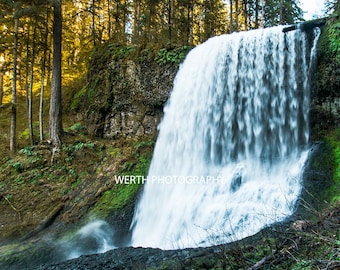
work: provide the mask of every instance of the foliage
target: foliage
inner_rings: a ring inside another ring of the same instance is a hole
[[[319,41],[318,46],[318,59],[316,68],[317,72],[315,79],[316,79],[316,87],[313,87],[312,90],[317,98],[318,103],[323,104],[321,103],[332,102],[333,98],[340,97],[340,91],[339,93],[340,85],[340,36],[339,32],[340,22],[340,18],[336,14],[340,12],[340,5],[338,5],[338,10],[334,11],[335,15],[329,19],[325,27],[322,31]],[[328,123],[330,119],[328,114]],[[321,112],[326,114],[326,112]]]
[[[335,56],[339,64],[340,64],[340,20],[330,25],[328,29],[329,45],[330,50]]]
[[[78,122],[74,124],[70,127],[65,129],[65,131],[70,132],[75,132],[79,133],[84,127],[83,127],[82,123]]]
[[[135,51],[135,47],[134,45],[122,46],[118,44],[113,44],[111,43],[107,45],[108,49],[111,53],[112,54],[112,58],[116,60],[119,59],[126,59],[131,53]]]
[[[29,129],[27,128],[20,134],[19,138],[22,138],[28,140],[29,138]]]
[[[37,153],[32,150],[34,150],[34,146],[28,146],[19,150],[19,153],[25,154],[27,156],[35,156],[36,154]]]
[[[183,46],[181,47],[175,48],[171,50],[169,50],[165,48],[160,49],[155,59],[156,62],[159,63],[163,64],[170,63],[180,64],[184,59],[189,50],[190,50],[194,47],[190,46]]]
[[[63,1],[63,47],[62,56],[63,112],[71,110],[78,112],[82,110],[85,97],[96,99],[97,84],[86,85],[81,79],[90,65],[89,77],[98,72],[103,78],[103,73],[109,72],[101,69],[108,67],[104,63],[114,60],[110,65],[116,65],[115,61],[131,58],[143,60],[156,58],[157,62],[161,64],[170,63],[181,63],[189,46],[197,45],[214,36],[229,32],[245,30],[261,27],[254,21],[259,21],[267,25],[277,24],[278,13],[276,9],[280,1],[238,1],[238,7],[234,1],[229,3],[221,0],[205,1],[200,0],[176,1],[145,1],[128,1],[124,0],[116,2],[99,0],[95,2]],[[14,32],[14,18],[18,19],[19,23],[18,43],[20,45],[17,51],[18,59],[22,59],[18,68],[18,97],[26,95],[26,90],[32,83],[33,97],[33,115],[37,115],[38,107],[36,100],[41,89],[46,89],[47,93],[43,94],[42,99],[44,108],[43,123],[49,123],[45,105],[50,97],[51,84],[52,54],[54,10],[52,1],[0,1],[0,29],[1,41],[0,48],[1,70],[4,74],[3,81],[4,102],[9,103],[12,84],[11,71],[13,62]],[[286,15],[290,21],[298,20],[296,1],[285,1]],[[96,58],[97,63],[93,63],[93,56],[92,52],[105,45],[106,54],[100,60]],[[102,97],[106,102],[102,108],[106,109],[119,103],[108,93]],[[26,145],[28,134],[20,126],[18,130],[22,140],[18,144],[19,148]],[[18,113],[18,123],[27,123],[27,116],[24,115],[25,109],[19,108]],[[123,81],[119,88],[123,92],[131,87],[127,81]],[[108,79],[119,82],[121,78],[119,73]],[[107,85],[111,82],[99,79],[98,83]],[[266,21],[270,10],[274,10],[274,6],[276,11],[269,15],[271,20]],[[93,114],[99,113],[91,107]],[[229,15],[233,15],[231,20],[227,19]],[[49,105],[53,109],[55,102]],[[0,149],[2,153],[8,150]],[[124,100],[125,96],[120,99]]]

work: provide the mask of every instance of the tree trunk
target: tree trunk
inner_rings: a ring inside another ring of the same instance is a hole
[[[46,60],[47,56],[48,38],[48,24],[49,12],[49,8],[47,8],[45,32],[45,40],[43,56],[41,66],[41,85],[40,92],[39,111],[39,129],[40,141],[43,141],[44,137],[43,130],[43,117],[44,93],[45,73]]]
[[[229,25],[230,29],[229,32],[232,33],[233,31],[233,2],[234,1],[230,0],[230,8],[229,19],[229,23],[230,27]]]
[[[239,18],[238,18],[239,16],[239,11],[238,0],[235,0],[235,29],[238,33],[239,29],[239,22],[238,24]]]
[[[107,0],[107,5],[108,21],[107,25],[108,31],[107,29],[108,33],[108,39],[112,38],[111,37],[111,13],[110,4],[111,6],[110,0]]]
[[[283,16],[284,5],[283,0],[280,0],[280,12],[279,17],[280,15],[279,22],[281,25],[284,23]]]
[[[13,63],[12,84],[12,105],[11,118],[10,139],[10,151],[13,156],[16,152],[16,94],[17,74],[17,56],[18,36],[18,29],[19,19],[15,17],[14,22],[14,36],[13,57]]]
[[[134,0],[134,7],[133,24],[133,30],[132,34],[134,38],[135,42],[138,41],[139,41],[140,33],[140,15],[141,5],[140,0],[136,0],[135,2]]]
[[[256,0],[255,5],[255,29],[258,29],[259,27],[259,0]]]
[[[187,38],[186,42],[188,46],[189,45],[193,43],[192,28],[193,23],[192,20],[193,16],[192,18],[193,13],[194,3],[191,3],[191,1],[188,1],[187,14]]]
[[[248,19],[249,21],[248,14],[248,6],[247,8],[248,3],[249,2],[245,1],[243,3],[243,10],[244,24],[245,28],[243,29],[248,30],[249,30],[249,26]]]
[[[92,30],[93,44],[95,48],[96,46],[96,30],[95,15],[95,0],[92,0]]]
[[[36,23],[38,23],[36,21],[34,22],[32,39],[31,50],[31,58],[30,73],[30,77],[29,96],[28,118],[29,122],[29,136],[31,145],[35,144],[34,143],[33,124],[33,107],[32,109],[33,101],[33,81],[34,75],[33,77],[34,69],[35,47],[36,24]]]
[[[56,0],[54,4],[54,11],[53,34],[53,50],[52,73],[52,80],[50,101],[49,124],[49,129],[51,142],[54,149],[59,150],[61,145],[61,137],[63,132],[62,127],[62,119],[61,96],[61,55],[62,33],[62,23],[61,0]]]
[[[173,4],[174,6],[173,0],[168,0],[168,37],[170,45],[172,44],[172,37],[173,21],[173,11],[174,9]]]
[[[2,105],[3,95],[3,79],[4,73],[2,69],[4,68],[1,66],[0,67],[0,106]]]
[[[0,105],[2,105],[3,95],[3,77],[4,75],[2,71],[0,71]]]
[[[30,50],[29,45],[29,39],[28,37],[26,40],[26,49],[25,66],[25,93],[26,111],[27,117],[28,119],[29,111],[29,80],[28,82],[29,76],[29,54]],[[27,36],[29,37],[30,35],[30,27],[28,24],[27,29]],[[20,68],[19,69],[20,71]]]

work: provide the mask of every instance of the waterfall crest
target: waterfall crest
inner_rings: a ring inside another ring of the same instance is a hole
[[[299,30],[286,33],[282,33],[282,27],[256,30],[215,37],[198,46],[190,52],[182,65],[175,79],[173,91],[165,109],[149,172],[148,181],[145,185],[131,225],[133,246],[156,247],[167,249],[205,246],[234,241],[258,232],[261,228],[282,220],[293,213],[297,199],[301,190],[301,176],[308,153],[309,127],[309,71],[313,58],[318,34],[315,30],[314,40],[307,39],[307,34]]]

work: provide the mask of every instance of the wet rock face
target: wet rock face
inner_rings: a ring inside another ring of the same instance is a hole
[[[138,62],[130,60],[117,63],[116,61],[108,63],[106,68],[98,71],[94,76],[89,78],[89,86],[87,91],[86,110],[85,120],[87,125],[88,131],[91,135],[112,139],[119,137],[152,136],[157,135],[157,127],[163,114],[163,107],[167,100],[173,85],[173,81],[178,68],[178,64],[159,64],[154,61],[148,61]]]
[[[156,134],[157,130],[157,126],[160,120],[162,112],[161,108],[152,108],[151,106],[136,106],[136,104],[131,104],[131,106],[122,111],[112,110],[105,118],[103,134],[103,137],[108,138],[113,138],[118,137],[121,135],[128,137],[148,135]],[[138,109],[142,107],[141,110]]]

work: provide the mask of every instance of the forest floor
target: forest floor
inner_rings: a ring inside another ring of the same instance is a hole
[[[105,219],[115,226],[121,226],[120,230],[127,233],[140,185],[117,185],[114,180],[114,175],[146,175],[149,166],[155,141],[154,138],[103,140],[88,137],[80,122],[65,122],[65,134],[62,149],[52,160],[50,147],[46,141],[32,146],[27,146],[27,132],[24,126],[21,127],[19,149],[18,154],[13,157],[8,156],[7,137],[9,111],[4,111],[0,123],[2,132],[0,140],[0,151],[3,155],[0,161],[0,269],[17,269],[36,268],[41,264],[57,263],[61,259],[57,257],[56,246],[50,243],[75,231],[94,218]],[[76,268],[90,260],[93,265],[92,269],[100,269],[95,262],[99,260],[109,268],[133,269],[340,269],[340,202],[335,199],[320,210],[305,204],[306,210],[310,212],[309,218],[294,220],[288,223],[271,227],[250,238],[232,244],[204,249],[196,249],[188,251],[164,251],[149,249],[128,249],[112,251],[106,255],[93,255],[79,260],[56,264],[53,269],[63,269]],[[338,132],[334,141],[336,150],[340,154]],[[332,196],[339,196],[339,182]],[[113,263],[113,254],[118,254],[121,259]],[[148,259],[151,254],[155,254],[154,259]]]

